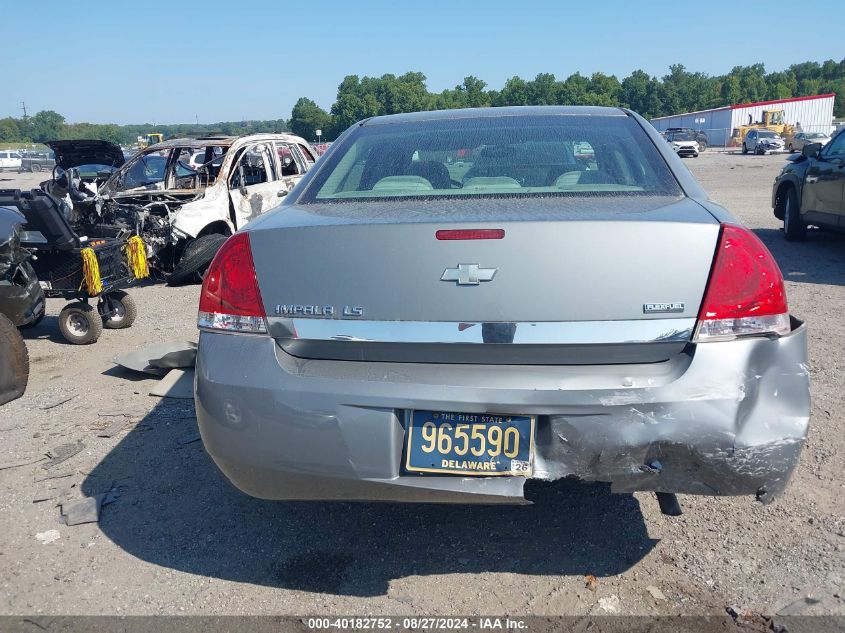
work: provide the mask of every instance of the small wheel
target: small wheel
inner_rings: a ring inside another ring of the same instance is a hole
[[[119,290],[110,293],[102,299],[99,306],[104,328],[109,329],[122,329],[131,327],[137,316],[137,306],[132,297],[124,291]],[[111,313],[109,313],[109,307],[111,307]]]
[[[90,344],[96,342],[103,330],[103,321],[95,306],[81,302],[74,302],[67,305],[61,312],[59,316],[59,327],[62,334],[68,342],[78,345]]]
[[[790,187],[785,194],[784,221],[784,234],[787,241],[798,241],[803,240],[806,236],[806,226],[801,219],[800,214],[800,210],[796,192],[794,188]]]

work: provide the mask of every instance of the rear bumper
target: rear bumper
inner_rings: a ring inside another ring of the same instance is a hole
[[[402,472],[405,426],[410,410],[423,409],[478,413],[537,415],[533,478],[548,480],[570,477],[611,483],[614,492],[655,491],[716,495],[756,494],[765,500],[782,493],[796,465],[806,435],[810,409],[805,327],[795,320],[792,334],[776,340],[762,338],[699,345],[665,363],[605,366],[473,366],[302,360],[288,355],[270,337],[201,333],[197,362],[196,405],[200,430],[208,452],[227,477],[246,494],[269,499],[318,499],[474,503],[523,503],[524,477],[423,476]]]

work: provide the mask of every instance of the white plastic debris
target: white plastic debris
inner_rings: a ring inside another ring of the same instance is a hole
[[[43,544],[48,544],[57,540],[60,539],[60,535],[59,531],[55,529],[51,529],[41,533],[37,533],[35,536],[36,539]]]

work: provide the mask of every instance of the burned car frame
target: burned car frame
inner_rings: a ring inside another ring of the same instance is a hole
[[[313,151],[305,140],[289,134],[254,134],[242,136],[215,136],[173,139],[146,148],[130,159],[98,186],[90,186],[81,196],[73,178],[68,183],[54,177],[52,188],[69,185],[71,203],[70,220],[90,236],[114,237],[121,231],[136,233],[143,238],[154,266],[167,275],[170,283],[181,283],[197,279],[225,239],[252,219],[278,205],[287,194],[315,162]]]

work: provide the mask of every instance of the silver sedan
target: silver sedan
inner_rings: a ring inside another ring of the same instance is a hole
[[[799,132],[789,139],[787,147],[790,153],[803,151],[802,150],[804,146],[811,143],[818,143],[823,146],[831,140],[829,135],[818,132]]]
[[[656,491],[671,512],[671,494],[754,495],[765,502],[784,490],[807,434],[810,407],[805,325],[789,313],[782,276],[772,256],[757,237],[705,194],[666,142],[640,116],[623,109],[587,107],[532,107],[428,112],[371,118],[346,131],[278,208],[253,221],[224,244],[205,277],[199,306],[196,408],[204,446],[225,475],[241,490],[261,498],[524,504],[525,482],[570,477],[610,483],[613,491]]]

